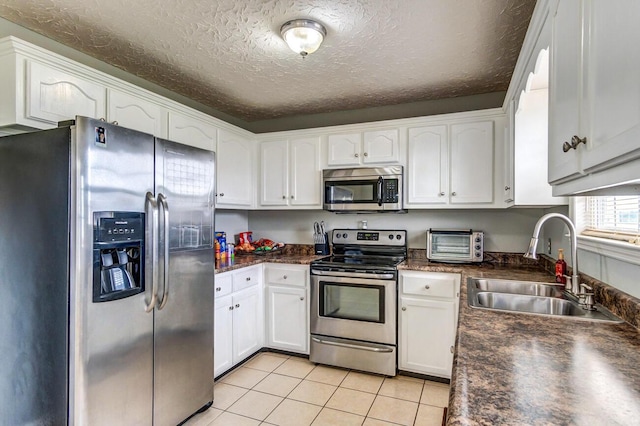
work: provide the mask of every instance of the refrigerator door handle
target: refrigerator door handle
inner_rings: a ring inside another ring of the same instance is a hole
[[[160,206],[162,206],[163,214],[164,247],[163,248],[164,253],[163,284],[163,295],[158,308],[160,310],[164,308],[169,298],[170,279],[169,268],[169,208],[167,198],[161,193],[159,193],[157,198]]]
[[[151,284],[152,292],[150,301],[147,305],[145,301],[145,311],[148,313],[153,310],[157,302],[158,287],[157,289],[158,275],[157,269],[158,261],[158,205],[155,198],[151,192],[147,192],[145,202],[145,211],[147,218],[146,222],[147,234],[151,236],[151,245],[147,244],[148,248],[150,245],[151,257],[151,262],[145,262],[146,271],[145,276],[146,288],[149,288],[149,284]],[[148,273],[151,268],[151,274]]]

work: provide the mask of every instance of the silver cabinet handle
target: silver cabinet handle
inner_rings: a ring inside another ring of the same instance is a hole
[[[226,194],[223,193],[218,194],[222,197]]]
[[[165,307],[168,301],[170,285],[169,262],[169,206],[166,198],[161,192],[157,198],[160,206],[162,206],[163,214],[164,246],[164,255],[163,253],[164,261],[163,288],[163,295],[158,309],[161,310]]]
[[[401,309],[402,311],[406,311],[408,309],[406,307],[402,307]]]
[[[304,301],[305,298],[302,296],[300,298],[301,301]]]
[[[359,156],[359,155],[357,152],[355,155],[355,158],[358,158]]]
[[[286,195],[284,195],[283,194],[282,199],[286,199]]]
[[[231,311],[235,308],[232,306],[230,306],[229,309]]]
[[[450,348],[450,351],[453,355],[454,351],[454,347],[452,345]]]
[[[430,289],[430,286],[429,285],[425,285],[425,289],[428,290]]]
[[[156,200],[151,192],[147,192],[145,199],[145,211],[147,218],[147,231],[151,238],[151,243],[146,245],[150,248],[150,254],[145,261],[146,270],[152,272],[146,274],[146,287],[152,289],[151,300],[147,305],[145,302],[145,311],[148,313],[153,310],[157,302],[157,292],[158,270],[157,266],[158,262],[158,230],[157,226],[158,220],[158,205]]]
[[[284,275],[283,278],[284,279],[286,280],[288,277],[287,275]]]
[[[445,193],[443,192],[441,192],[437,195],[441,197],[445,195]]]
[[[251,279],[251,277],[247,277],[246,280],[246,281],[250,281]]]
[[[235,308],[239,308],[240,306],[240,304],[236,304],[235,307]]]
[[[511,189],[510,186],[505,186],[504,189],[506,191],[510,190]]]
[[[452,192],[451,194],[452,196],[456,196],[457,195],[456,192]]]
[[[293,199],[295,198],[294,195],[291,195],[290,198]]]
[[[221,291],[221,287],[216,287],[215,291],[220,292]]]
[[[364,157],[368,157],[368,153],[366,152],[364,152]]]

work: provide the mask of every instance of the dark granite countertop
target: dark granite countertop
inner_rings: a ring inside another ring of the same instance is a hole
[[[309,264],[313,261],[326,256],[315,255],[313,246],[303,245],[287,245],[283,250],[272,253],[258,255],[246,254],[236,254],[232,260],[225,258],[215,261],[215,273],[221,273],[263,263],[278,263],[301,264]]]
[[[400,269],[462,273],[459,319],[452,376],[447,425],[621,425],[640,424],[640,337],[638,329],[628,323],[616,324],[587,322],[578,320],[490,311],[470,308],[467,303],[466,282],[468,277],[489,277],[551,282],[554,277],[540,266],[521,264],[444,265],[417,259],[411,259],[401,264]],[[637,320],[636,312],[638,299],[623,295],[607,296],[618,291],[603,283],[597,282],[596,300],[634,324]],[[621,302],[633,302],[629,308],[608,305]],[[590,283],[596,281],[585,276]]]

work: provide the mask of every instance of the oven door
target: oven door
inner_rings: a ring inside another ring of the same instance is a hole
[[[317,275],[311,275],[311,311],[310,326],[312,334],[396,345],[396,305],[397,291],[396,280],[347,277],[343,276]]]

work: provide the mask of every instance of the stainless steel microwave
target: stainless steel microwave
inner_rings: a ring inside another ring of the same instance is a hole
[[[429,229],[427,232],[427,258],[433,261],[457,263],[482,262],[484,249],[484,234],[480,231],[475,231],[468,229]]]
[[[323,171],[324,201],[323,206],[325,210],[336,212],[403,212],[403,202],[402,198],[403,188],[403,166],[391,166],[390,167],[368,168],[328,169]]]

